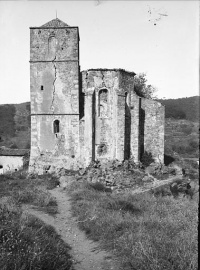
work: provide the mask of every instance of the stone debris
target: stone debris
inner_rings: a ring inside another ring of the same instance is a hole
[[[59,181],[59,186],[65,189],[71,182],[76,181],[85,181],[90,183],[96,189],[108,192],[112,192],[117,193],[124,192],[137,189],[141,189],[143,191],[147,189],[155,188],[159,185],[161,181],[165,182],[165,180],[158,180],[160,175],[167,175],[168,178],[173,177],[180,177],[180,173],[181,169],[176,166],[171,165],[169,168],[163,165],[154,163],[150,164],[147,168],[143,168],[142,164],[135,164],[133,160],[128,160],[121,162],[117,160],[112,161],[104,162],[96,161],[91,163],[88,168],[80,170],[76,172],[72,171],[65,171],[65,175],[60,176]],[[167,183],[168,185],[167,192],[163,191],[161,193],[170,194],[169,185],[171,183]],[[180,180],[181,182],[184,180]]]
[[[184,195],[182,196],[190,196],[191,200],[193,197],[193,196],[197,191],[194,185],[194,183],[192,183],[190,179],[188,179],[184,181],[180,180],[178,180],[174,182],[170,185],[170,190],[173,196],[175,197],[179,196],[180,193]]]
[[[66,189],[72,182],[76,180],[77,179],[73,176],[69,175],[64,175],[66,176],[61,176],[59,179],[59,185],[61,188]]]

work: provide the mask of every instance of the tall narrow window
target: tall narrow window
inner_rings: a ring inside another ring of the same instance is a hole
[[[55,120],[53,125],[54,131],[55,134],[59,133],[59,128],[60,130],[59,125],[59,120]]]
[[[54,59],[56,55],[57,46],[57,42],[58,43],[56,38],[54,37],[56,36],[50,36],[48,42],[48,53],[50,58]]]
[[[102,117],[107,117],[108,115],[108,91],[107,89],[103,89],[99,91],[99,116]]]

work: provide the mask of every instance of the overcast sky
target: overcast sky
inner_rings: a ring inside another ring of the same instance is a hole
[[[30,38],[29,27],[40,26],[56,17],[56,9],[58,18],[70,25],[79,27],[80,39],[80,60],[81,70],[92,68],[121,68],[138,73],[143,72],[147,73],[148,83],[158,88],[157,97],[175,98],[199,95],[199,1],[193,1],[86,1],[0,1],[0,100],[0,104],[11,103],[18,103],[30,101],[30,81],[29,76]]]

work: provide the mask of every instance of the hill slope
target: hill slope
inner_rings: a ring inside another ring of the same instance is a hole
[[[165,116],[166,118],[185,119],[192,121],[198,121],[199,119],[199,105],[200,97],[198,96],[193,96],[193,97],[174,99],[158,99],[158,101],[165,105]]]
[[[29,148],[30,146],[30,102],[25,102],[27,103],[16,104],[12,104],[0,105],[0,146],[4,146],[14,148]]]
[[[198,131],[199,125],[197,122],[199,119],[199,96],[186,98],[159,100],[158,101],[165,105],[165,114],[166,118],[165,125],[165,149],[168,154],[172,153],[173,151],[185,156],[198,157]],[[12,104],[0,105],[0,146],[5,146],[15,148],[30,148],[30,102],[18,104]]]

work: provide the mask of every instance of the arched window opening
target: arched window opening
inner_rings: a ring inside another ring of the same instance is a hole
[[[53,35],[49,37],[48,44],[48,51],[49,55],[51,58],[55,58],[57,49],[57,42],[58,44],[56,37],[55,39],[55,35],[54,37]]]
[[[55,120],[53,126],[54,130],[54,134],[60,133],[59,132],[59,128],[60,130],[59,124],[59,120]]]
[[[98,109],[100,118],[101,117],[107,117],[108,115],[108,91],[107,89],[103,89],[99,91],[99,107]]]

